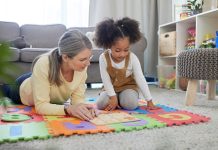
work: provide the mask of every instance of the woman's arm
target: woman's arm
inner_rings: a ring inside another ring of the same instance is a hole
[[[38,114],[49,115],[65,115],[64,109],[64,105],[51,104],[50,101],[50,86],[51,86],[48,80],[48,71],[49,67],[48,62],[48,57],[43,57],[38,60],[34,66],[33,73],[31,78],[33,93],[34,102],[36,111]]]
[[[73,81],[76,82],[80,82],[78,83],[74,83],[78,85],[76,89],[77,90],[72,91],[71,96],[71,103],[72,105],[80,103],[84,103],[85,101],[85,93],[86,87],[85,83],[87,78],[87,69],[81,73],[75,74],[74,75],[74,80],[79,80],[77,81]],[[81,77],[82,75],[82,79]]]

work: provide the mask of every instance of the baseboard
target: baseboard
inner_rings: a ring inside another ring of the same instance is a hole
[[[158,78],[154,77],[145,77],[146,81],[147,81],[148,85],[158,85]]]

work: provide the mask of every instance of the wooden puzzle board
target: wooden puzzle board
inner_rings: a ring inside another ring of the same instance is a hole
[[[128,122],[138,121],[141,120],[129,114],[122,112],[117,112],[115,113],[108,113],[100,114],[99,116],[89,122],[95,123],[93,124],[97,125],[104,125],[117,123]]]

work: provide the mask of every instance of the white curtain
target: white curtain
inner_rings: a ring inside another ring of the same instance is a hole
[[[83,27],[88,26],[89,0],[0,0],[1,7],[0,10],[0,21],[7,21],[16,22],[20,25],[25,24],[48,24],[59,23],[64,24],[68,27]]]
[[[125,16],[135,19],[140,22],[140,28],[141,30],[144,34],[148,42],[148,45],[144,55],[145,55],[144,65],[145,75],[145,76],[149,76],[156,77],[157,75],[157,69],[156,64],[157,66],[158,50],[158,37],[157,33],[158,29],[158,13],[157,0],[90,0],[89,17],[89,24],[90,26],[94,26],[103,19],[107,17],[116,19],[121,18]]]

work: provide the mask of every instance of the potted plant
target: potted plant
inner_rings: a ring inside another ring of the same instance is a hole
[[[9,61],[8,61],[13,55],[12,56],[12,51],[10,51],[10,48],[8,43],[0,42],[0,54],[1,52],[0,57],[0,80],[6,83],[13,83],[14,81],[13,72],[18,71],[18,68]],[[0,101],[2,96],[2,91],[0,89]],[[0,85],[1,87],[1,82]]]
[[[191,11],[192,15],[194,15],[202,12],[203,7],[204,3],[204,0],[187,0],[187,5],[189,10]]]

